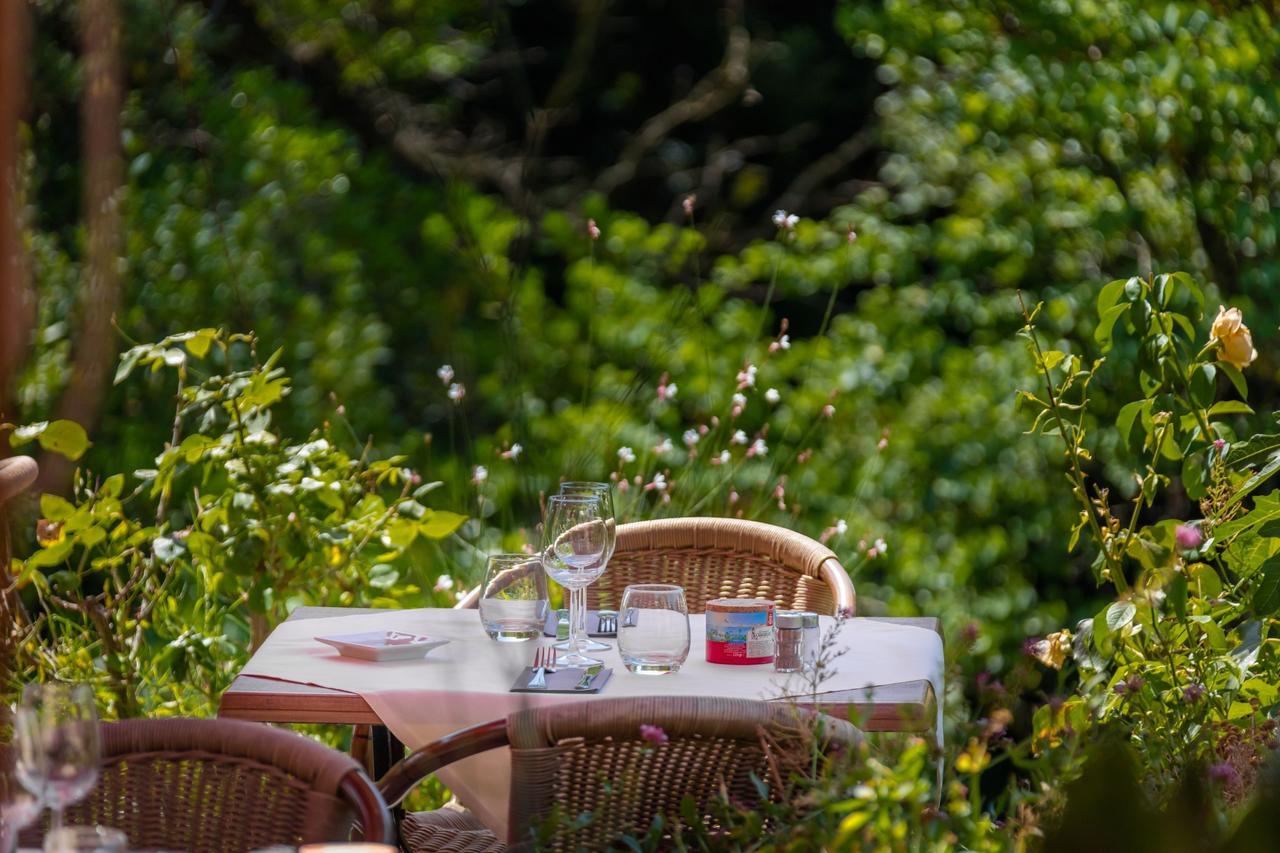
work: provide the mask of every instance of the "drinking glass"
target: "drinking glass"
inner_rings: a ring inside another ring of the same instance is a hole
[[[479,604],[480,617],[488,636],[500,642],[522,642],[542,635],[549,613],[549,605],[546,578],[538,558],[524,554],[498,554],[488,556]]]
[[[620,603],[618,641],[620,654],[627,669],[636,674],[659,675],[677,672],[686,660],[690,649],[690,630],[686,600],[682,586],[667,584],[640,584],[626,586]]]
[[[18,783],[16,776],[16,756],[11,749],[5,756],[4,766],[0,766],[0,853],[10,853],[17,849],[18,835],[23,829],[31,825],[40,815],[43,805],[38,795],[34,794]]]
[[[541,557],[543,568],[550,577],[570,592],[570,636],[568,649],[557,658],[557,665],[568,668],[584,668],[602,663],[581,653],[585,624],[584,609],[586,596],[573,596],[572,592],[589,586],[603,573],[607,559],[609,530],[600,498],[593,495],[555,495],[548,498],[543,526],[543,539]]]
[[[560,484],[560,494],[573,495],[598,496],[602,503],[602,507],[607,527],[608,546],[604,562],[606,567],[613,554],[616,544],[616,523],[611,483],[596,481],[567,481]],[[612,646],[589,637],[586,630],[587,607],[585,601],[585,589],[571,591],[570,595],[582,597],[583,603],[579,610],[583,623],[581,630],[582,649],[589,652],[610,650]],[[563,650],[568,648],[568,640],[555,643],[557,649]]]
[[[123,832],[113,828],[102,826],[73,826],[51,831],[45,840],[44,853],[124,853],[128,846],[127,838]]]
[[[51,832],[61,828],[63,810],[87,795],[98,779],[100,754],[98,721],[92,689],[87,685],[29,684],[24,689],[21,702],[15,714],[16,775],[21,785],[51,809]]]

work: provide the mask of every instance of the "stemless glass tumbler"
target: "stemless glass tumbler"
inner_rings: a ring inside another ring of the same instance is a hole
[[[585,588],[598,579],[605,569],[607,559],[609,530],[600,498],[588,495],[555,495],[548,498],[544,520],[541,559],[544,570],[555,581],[570,592]],[[585,597],[570,594],[570,634],[568,650],[557,658],[557,665],[569,668],[584,668],[601,663],[582,654],[582,643],[585,633]]]
[[[497,554],[488,557],[479,602],[479,613],[485,629],[490,637],[500,642],[521,642],[538,637],[544,632],[549,612],[549,605],[546,579],[539,558],[524,554]]]
[[[668,584],[641,584],[627,586],[622,597],[619,614],[618,644],[623,663],[634,674],[659,675],[677,672],[686,660],[690,649],[690,630],[686,600],[682,587]]]

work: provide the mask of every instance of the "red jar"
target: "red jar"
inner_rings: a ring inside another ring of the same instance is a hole
[[[753,665],[770,663],[774,660],[775,646],[774,623],[775,604],[767,599],[714,599],[706,603],[706,660],[710,663],[737,665]]]

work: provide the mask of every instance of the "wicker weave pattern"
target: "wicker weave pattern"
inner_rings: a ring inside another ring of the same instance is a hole
[[[68,824],[103,824],[125,831],[132,849],[177,849],[189,851],[243,851],[271,845],[348,839],[356,816],[339,787],[348,773],[363,773],[350,757],[291,732],[239,721],[170,719],[103,723],[101,779],[87,798],[67,810]],[[23,832],[24,843],[39,846],[39,827]]]
[[[617,548],[605,574],[588,589],[589,607],[617,608],[626,585],[637,583],[676,583],[684,588],[690,612],[702,612],[708,600],[723,597],[758,597],[772,600],[782,607],[834,614],[838,608],[854,608],[853,588],[833,551],[801,534],[772,525],[736,519],[704,518],[680,518],[625,524],[618,527]]]
[[[655,815],[679,821],[682,800],[691,797],[705,823],[714,829],[715,824],[708,806],[723,794],[744,808],[760,800],[752,775],[769,778],[769,754],[801,742],[807,730],[790,707],[746,700],[693,697],[655,697],[590,703],[571,703],[521,712],[508,719],[508,730],[512,748],[511,839],[525,839],[530,829],[543,823],[557,802],[568,817],[591,811],[592,823],[570,835],[566,833],[554,839],[551,849],[602,849],[625,833],[644,833]],[[828,718],[826,729],[827,740],[852,746],[861,736],[850,724]],[[670,740],[659,747],[641,738],[640,724],[660,725]]]

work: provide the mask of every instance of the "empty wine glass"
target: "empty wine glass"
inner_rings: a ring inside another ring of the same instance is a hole
[[[560,494],[573,495],[598,496],[602,503],[602,511],[606,522],[608,547],[604,561],[606,570],[616,546],[616,525],[612,487],[609,482],[589,481],[567,481],[560,484]],[[572,590],[570,595],[582,597],[582,604],[578,611],[584,621],[581,627],[582,649],[589,652],[610,650],[612,646],[589,637],[586,629],[587,608],[585,600],[585,589]],[[555,644],[556,648],[562,650],[569,649],[568,639]]]
[[[568,650],[557,658],[557,665],[569,668],[585,668],[602,662],[582,655],[582,643],[585,625],[584,615],[580,612],[585,606],[585,596],[573,596],[572,592],[589,586],[604,572],[607,558],[609,532],[600,498],[593,495],[555,495],[548,498],[543,528],[542,565],[547,574],[564,588],[570,590],[570,636]]]
[[[666,584],[640,584],[626,586],[621,600],[618,639],[620,654],[627,669],[635,674],[658,675],[677,672],[686,660],[690,649],[690,628],[684,590],[681,586]]]
[[[538,558],[524,554],[497,554],[488,557],[478,606],[483,625],[490,637],[500,642],[522,642],[542,635],[546,624],[549,608],[546,578]]]
[[[6,759],[0,767],[0,853],[10,853],[17,849],[18,834],[38,818],[43,808],[40,797],[19,784],[16,777],[16,753],[11,750],[3,754]]]
[[[21,785],[51,809],[51,832],[61,828],[63,810],[86,796],[97,781],[100,757],[98,719],[92,690],[88,685],[30,684],[25,687],[15,718],[16,775]]]

